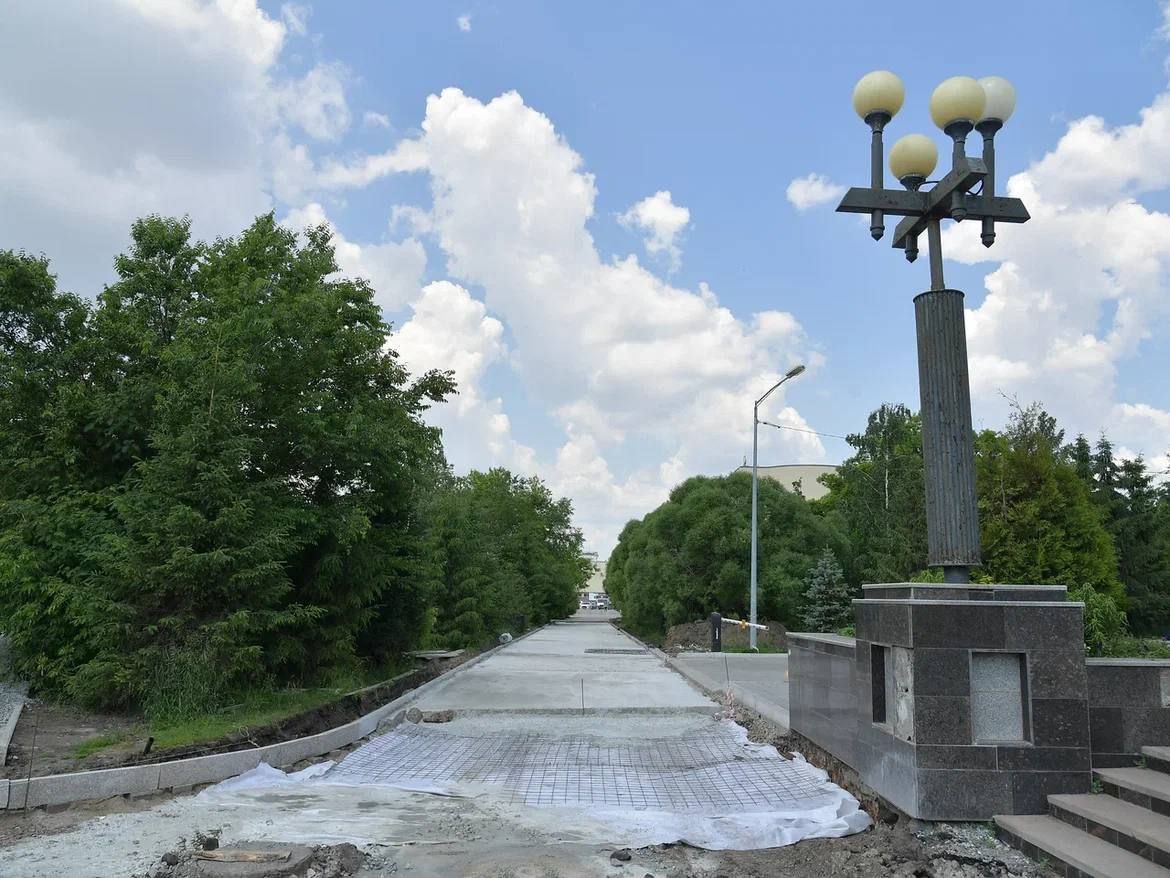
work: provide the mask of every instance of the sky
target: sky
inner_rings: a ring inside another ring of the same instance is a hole
[[[868,234],[867,220],[832,211],[844,187],[868,183],[868,131],[850,107],[853,84],[870,69],[892,69],[906,82],[906,105],[889,127],[887,143],[908,132],[928,133],[949,154],[926,109],[933,86],[950,75],[1003,75],[1017,85],[1018,109],[997,139],[997,173],[1007,193],[1025,199],[1032,221],[1000,228],[995,248],[983,249],[974,223],[948,226],[942,238],[948,285],[965,291],[975,425],[999,428],[1013,403],[1041,402],[1070,434],[1107,432],[1122,455],[1143,454],[1158,471],[1170,470],[1170,288],[1170,6],[1151,1],[984,2],[973,8],[904,1],[897,16],[875,3],[547,3],[534,0],[269,2],[250,0],[7,0],[0,56],[0,247],[47,254],[63,288],[92,297],[109,281],[133,219],[149,213],[190,216],[199,238],[236,234],[266,211],[294,230],[326,222],[333,230],[342,274],[369,278],[393,331],[387,342],[414,371],[453,369],[460,393],[429,413],[457,472],[499,465],[540,476],[556,494],[571,498],[589,548],[607,556],[625,522],[648,513],[689,475],[727,473],[751,457],[753,401],[796,363],[809,367],[767,401],[760,416],[791,429],[760,428],[760,463],[839,463],[851,450],[839,436],[863,430],[867,414],[883,402],[918,403],[912,296],[928,287],[926,247],[915,265]]]

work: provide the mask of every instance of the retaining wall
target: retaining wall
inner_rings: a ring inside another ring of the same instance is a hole
[[[1130,767],[1139,759],[1142,746],[1170,744],[1170,660],[1091,658],[1086,660],[1088,679],[1090,732],[1093,767]]]

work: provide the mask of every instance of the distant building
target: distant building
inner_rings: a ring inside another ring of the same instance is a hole
[[[791,464],[789,465],[761,466],[757,468],[758,477],[771,479],[780,483],[785,489],[793,491],[798,483],[800,492],[808,499],[819,499],[829,492],[818,480],[821,475],[837,472],[837,467],[832,465],[806,464]],[[746,472],[750,473],[752,469],[749,464],[737,468],[737,472]]]
[[[605,584],[606,562],[598,560],[595,553],[585,553],[592,556],[593,567],[594,571],[592,575],[586,583],[579,591],[584,594],[606,594]]]

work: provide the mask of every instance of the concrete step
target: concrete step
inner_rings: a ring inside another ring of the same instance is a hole
[[[1166,868],[1170,868],[1170,818],[1110,796],[1085,794],[1067,795],[1048,795],[1048,801],[1053,816],[1079,829]]]
[[[1101,782],[1104,792],[1122,800],[1170,817],[1170,775],[1145,768],[1111,768],[1094,770],[1094,777]]]
[[[1081,874],[1097,878],[1170,878],[1170,871],[1132,853],[1125,851],[1051,816],[1014,815],[994,817],[1000,839],[1034,859],[1055,865],[1059,874]],[[1067,872],[1070,868],[1078,871],[1074,873]]]
[[[1143,747],[1141,753],[1146,762],[1146,767],[1150,769],[1170,774],[1170,746],[1150,746]]]

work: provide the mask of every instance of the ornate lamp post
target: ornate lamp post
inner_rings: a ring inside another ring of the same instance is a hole
[[[861,78],[853,93],[853,106],[872,131],[870,187],[849,189],[836,211],[871,214],[870,233],[876,241],[885,235],[884,216],[901,216],[891,242],[912,262],[917,258],[919,237],[925,230],[929,245],[931,288],[913,299],[915,304],[926,493],[928,565],[942,567],[947,582],[969,582],[971,566],[981,564],[963,293],[944,286],[940,225],[944,219],[981,221],[983,245],[990,247],[995,241],[995,221],[1022,223],[1030,218],[1021,200],[995,196],[994,137],[1014,111],[1015,93],[1011,83],[999,77],[951,77],[937,87],[929,100],[932,119],[953,141],[951,170],[926,191],[922,188],[937,164],[937,149],[931,139],[918,133],[904,136],[890,149],[890,168],[905,190],[884,189],[883,131],[904,103],[902,80],[888,71],[874,71]],[[972,129],[984,137],[981,159],[967,157],[965,141]]]

